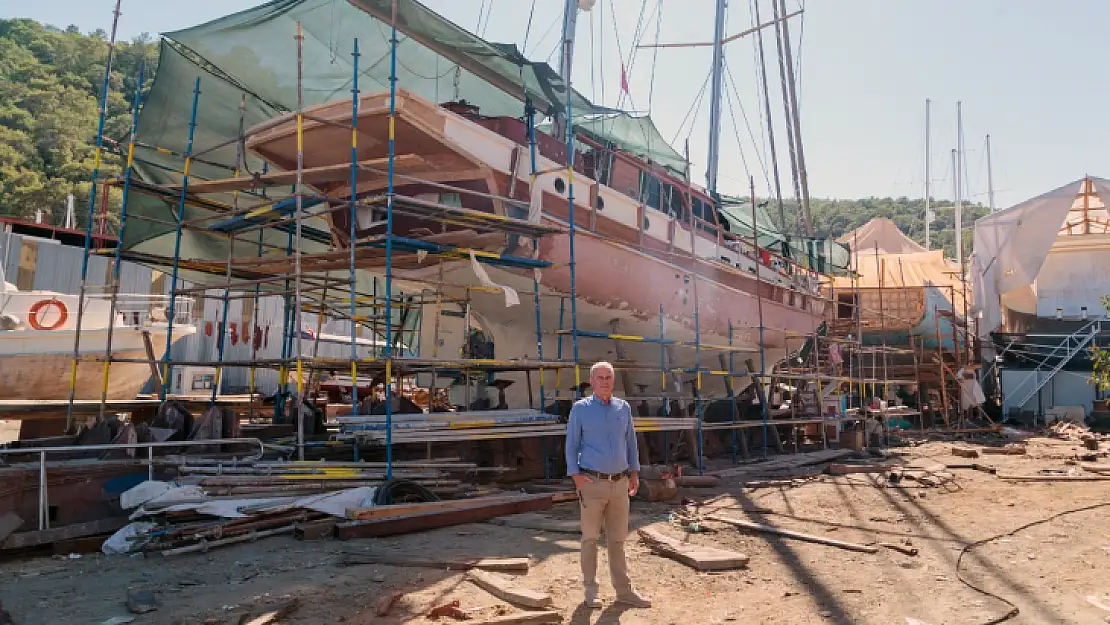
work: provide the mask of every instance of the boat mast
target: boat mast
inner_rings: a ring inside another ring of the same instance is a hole
[[[930,244],[931,222],[932,218],[931,211],[931,190],[930,167],[930,107],[931,101],[927,98],[925,112],[925,192],[924,209],[925,247],[926,251],[930,249]]]
[[[994,213],[996,210],[991,157],[991,144],[990,135],[986,134],[986,156],[987,170],[988,192],[988,200],[990,213]]]
[[[562,50],[559,63],[559,75],[567,89],[567,96],[569,100],[576,31],[576,26],[579,0],[564,0],[564,17],[562,33]],[[566,140],[567,121],[565,111],[559,111],[555,116],[553,127],[554,137],[561,140]]]
[[[792,56],[790,39],[785,0],[779,0],[779,15],[782,16],[781,23],[783,39],[783,50],[785,58],[792,121],[793,125],[793,134],[796,151],[799,181],[801,189],[802,211],[806,236],[813,237],[814,233],[810,209],[810,202],[808,186],[808,179],[801,137],[800,123],[796,90],[796,81]]]
[[[723,48],[727,0],[717,0],[713,43],[710,112],[710,129],[706,179],[708,190],[712,199],[718,201],[717,184],[719,162],[720,131],[721,119],[721,103],[723,92],[723,65],[724,61]]]
[[[774,127],[770,100],[763,41],[762,28],[759,15],[759,1],[757,0],[753,4],[754,16],[757,38],[758,54],[760,66],[760,71],[767,126],[768,137],[773,175],[775,195],[778,207],[780,225],[784,232],[788,231],[781,189],[780,174],[778,164],[778,159],[775,147]]]
[[[963,265],[962,216],[961,186],[962,182],[961,172],[962,166],[962,155],[961,151],[962,143],[962,102],[957,101],[957,148],[953,150],[954,181],[955,187],[955,246],[957,258],[960,267],[961,279],[963,274]]]

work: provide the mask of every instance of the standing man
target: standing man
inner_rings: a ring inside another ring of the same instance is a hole
[[[628,532],[630,497],[638,491],[640,470],[636,437],[630,406],[627,402],[612,395],[615,382],[614,368],[609,362],[599,362],[591,367],[590,378],[593,394],[576,402],[570,413],[566,441],[566,458],[569,476],[574,480],[580,504],[582,540],[581,545],[581,565],[585,595],[585,605],[590,608],[601,608],[596,575],[599,536],[604,522],[606,535],[611,579],[617,595],[617,601],[634,607],[650,607],[652,603],[633,589],[627,570],[624,545]]]

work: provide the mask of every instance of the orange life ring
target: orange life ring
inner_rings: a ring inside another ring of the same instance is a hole
[[[29,324],[36,330],[54,330],[64,325],[68,317],[68,310],[64,303],[56,299],[41,300],[32,305],[29,310]],[[53,323],[49,325],[44,325],[41,320],[42,312],[47,308],[52,306],[58,308],[59,312],[59,318]]]

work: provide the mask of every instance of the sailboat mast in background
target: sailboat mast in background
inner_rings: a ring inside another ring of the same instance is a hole
[[[955,202],[955,248],[962,278],[964,262],[962,227],[962,201],[961,196],[962,188],[962,166],[963,162],[962,147],[963,142],[962,119],[962,102],[957,101],[957,148],[953,150],[954,156],[953,164],[954,168]]]
[[[924,216],[925,240],[924,245],[926,250],[931,249],[930,243],[931,223],[933,217],[931,209],[931,183],[930,160],[930,109],[931,101],[927,98],[925,112],[925,203]]]
[[[718,174],[720,138],[721,110],[721,104],[723,93],[723,68],[724,58],[723,43],[726,18],[726,0],[716,0],[716,5],[713,43],[710,112],[710,129],[706,180],[708,191],[715,202],[718,198],[717,182]]]
[[[990,213],[994,213],[996,209],[992,167],[991,152],[991,138],[988,133],[986,136],[986,159],[987,169],[988,191],[988,201]]]

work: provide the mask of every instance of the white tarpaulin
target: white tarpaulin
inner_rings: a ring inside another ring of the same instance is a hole
[[[982,318],[978,325],[981,338],[1000,326],[1002,319],[1000,297],[1010,292],[1026,289],[1033,284],[1063,225],[1085,179],[1081,179],[1007,209],[986,216],[976,221],[974,229],[974,253],[972,271],[974,313],[982,312]],[[1095,178],[1096,184],[1104,181]]]

